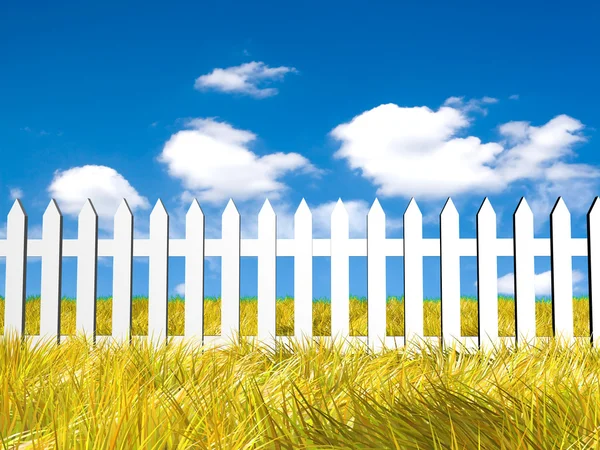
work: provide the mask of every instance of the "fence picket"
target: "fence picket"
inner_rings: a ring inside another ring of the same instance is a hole
[[[590,331],[590,337],[592,345],[596,348],[600,347],[600,238],[598,231],[600,228],[600,197],[595,197],[587,215],[588,245],[588,275],[589,297]]]
[[[372,351],[379,352],[384,345],[386,334],[386,306],[387,302],[386,287],[386,253],[385,255],[386,224],[385,214],[378,200],[376,198],[367,216],[367,290],[368,312],[368,342]]]
[[[87,199],[79,215],[78,222],[78,239],[77,278],[76,311],[76,332],[82,334],[88,340],[95,343],[96,339],[96,315],[97,273],[98,241],[98,217],[96,212],[90,199]]]
[[[485,351],[491,351],[498,340],[498,310],[497,261],[497,241],[496,215],[487,197],[486,196],[477,214],[477,263],[478,323],[479,347]]]
[[[62,276],[62,251],[63,233],[62,229],[63,219],[57,203],[52,198],[43,216],[42,238],[43,252],[41,266],[41,294],[40,317],[40,338],[45,339],[50,339],[59,343],[60,339],[61,286]]]
[[[574,335],[573,324],[573,303],[572,263],[571,240],[571,231],[570,214],[563,200],[560,196],[550,214],[551,245],[552,301],[553,323],[553,333],[559,340],[563,339],[569,344],[573,342]]]
[[[203,343],[204,331],[204,268],[205,246],[205,216],[198,202],[194,199],[186,215],[186,245],[185,268],[185,291],[184,295],[185,305],[185,326],[184,335],[188,338],[192,338]]]
[[[27,246],[28,220],[26,213],[19,199],[16,199],[7,217],[7,238],[6,261],[5,304],[4,336],[15,333],[18,337],[24,337],[25,329],[25,311]]]
[[[233,201],[234,200],[230,200],[222,216],[222,266],[221,309],[222,313],[221,320],[221,335],[224,340],[232,342],[235,338],[236,332],[239,337],[240,323],[240,275],[241,225],[239,213]]]
[[[404,249],[404,288],[405,292],[404,301],[405,347],[409,343],[421,343],[415,339],[423,337],[423,257],[422,234],[422,215],[414,198],[410,202],[404,214],[404,237],[403,241]]]
[[[149,268],[149,288],[148,311],[148,338],[151,343],[155,347],[166,341],[168,326],[168,266],[169,232],[169,216],[160,198],[157,202],[150,215],[150,245]]]
[[[114,217],[114,235],[115,245],[113,261],[112,335],[115,340],[120,343],[131,342],[132,315],[132,296],[133,240],[134,219],[132,213],[126,200],[123,199]]]
[[[259,244],[258,267],[258,339],[268,347],[275,347],[276,325],[276,244],[277,240],[276,227],[276,215],[269,201],[266,200],[258,215],[258,236]]]
[[[514,259],[515,293],[514,293],[516,324],[516,342],[518,346],[522,343],[534,345],[536,336],[535,301],[534,231],[534,221],[533,214],[526,200],[522,197],[513,216]]]
[[[461,335],[460,296],[460,256],[459,215],[453,201],[449,197],[440,214],[440,263],[441,285],[441,330],[443,346],[449,348],[453,345],[457,345],[456,340],[460,341]]]
[[[305,200],[303,198],[295,214],[294,221],[295,256],[294,261],[294,315],[295,319],[294,332],[296,339],[303,344],[313,337],[312,313],[313,299],[313,246],[312,215]]]
[[[342,348],[346,348],[347,341],[344,340],[349,336],[349,258],[348,251],[349,229],[349,216],[340,198],[333,210],[331,217],[331,327],[332,339],[342,342]]]

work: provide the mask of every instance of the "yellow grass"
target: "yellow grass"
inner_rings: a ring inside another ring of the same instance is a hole
[[[519,449],[597,448],[600,443],[599,353],[580,341],[570,349],[551,342],[536,347],[500,350],[494,358],[475,352],[431,348],[423,354],[396,349],[376,356],[357,348],[341,356],[338,348],[316,344],[305,350],[280,347],[274,352],[257,349],[245,342],[228,349],[205,350],[193,345],[170,345],[154,349],[142,340],[127,347],[105,342],[90,348],[81,338],[60,345],[26,346],[13,337],[0,341],[0,433],[2,448],[95,448],[99,449],[170,448],[229,449],[373,448],[424,449],[446,448]],[[367,304],[354,298],[351,302],[351,335],[367,335]],[[461,335],[477,335],[477,302],[461,300]],[[387,305],[388,335],[403,335],[403,302],[391,298]],[[293,301],[289,299],[277,302],[277,334],[293,334]],[[499,299],[499,335],[514,336],[514,302]],[[257,307],[255,300],[241,302],[241,335],[256,335]],[[590,335],[587,298],[574,299],[575,336]],[[319,301],[314,304],[314,335],[330,334],[330,305]],[[425,336],[440,334],[440,303],[424,302]],[[220,334],[220,301],[205,301],[205,334]],[[138,298],[133,304],[133,335],[147,334],[147,301]],[[552,335],[550,303],[536,303],[537,336]],[[183,301],[169,302],[169,334],[183,335]],[[26,335],[39,333],[39,299],[30,299],[26,305]],[[98,335],[111,334],[111,300],[98,301]],[[63,300],[61,334],[72,334],[75,329],[75,302]],[[4,301],[0,299],[0,329],[3,333]]]

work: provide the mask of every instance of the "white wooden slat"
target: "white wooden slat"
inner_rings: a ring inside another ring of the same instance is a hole
[[[294,271],[294,334],[298,341],[303,344],[313,336],[312,310],[313,302],[313,243],[312,216],[311,212],[305,200],[303,198],[294,216],[294,238],[295,248]]]
[[[61,285],[62,275],[62,255],[63,219],[56,201],[52,198],[43,216],[42,238],[43,250],[41,265],[41,294],[40,317],[40,335],[44,339],[60,342]]]
[[[221,328],[221,336],[226,340],[232,341],[239,339],[240,321],[240,255],[241,223],[239,213],[233,201],[234,200],[230,200],[222,216],[222,276],[221,297],[222,301],[221,306],[222,313]]]
[[[185,258],[188,252],[188,243],[186,238],[181,239],[169,239],[169,257],[183,257]]]
[[[588,257],[587,238],[572,238],[570,246],[571,250],[572,256],[583,257]]]
[[[460,258],[459,215],[453,201],[449,197],[440,215],[440,242],[441,250],[440,263],[441,285],[441,326],[442,340],[444,348],[451,348],[454,344],[459,349],[457,342],[461,337],[460,294]]]
[[[92,342],[95,342],[96,336],[96,305],[97,279],[98,217],[90,199],[87,199],[79,215],[78,222],[78,238],[77,275],[76,314],[76,332]]]
[[[551,255],[551,251],[550,238],[534,238],[534,256],[545,256],[549,257]]]
[[[516,332],[517,346],[522,342],[526,345],[532,344],[536,336],[535,278],[534,251],[534,219],[533,214],[525,198],[521,198],[514,215],[514,268],[515,284]]]
[[[321,257],[331,257],[331,243],[330,239],[313,239],[313,255]]]
[[[368,344],[372,351],[379,352],[385,343],[386,333],[386,257],[385,253],[386,223],[385,214],[377,198],[369,211],[367,218],[367,288],[368,310]]]
[[[497,239],[496,215],[487,196],[477,214],[477,273],[478,311],[479,319],[478,328],[480,348],[485,351],[491,351],[498,341],[498,302],[496,237]]]
[[[572,255],[570,247],[571,239],[571,217],[566,205],[560,196],[551,213],[550,221],[551,243],[552,292],[553,312],[553,326],[554,334],[558,340],[563,340],[567,343],[572,343],[574,338],[573,321],[573,304]]]
[[[389,238],[386,242],[386,256],[403,257],[403,239]],[[283,256],[294,257],[295,244],[293,239],[277,239],[277,256]],[[366,239],[349,239],[348,256],[366,256]],[[257,256],[259,251],[258,239],[241,239],[241,256]],[[588,253],[587,246],[587,238],[571,238],[572,256],[586,257]],[[184,257],[187,252],[185,239],[169,239],[169,255]],[[513,238],[497,238],[497,250],[498,256],[513,256]],[[550,238],[535,238],[534,245],[534,256],[550,256]],[[461,252],[461,256],[476,256],[476,238],[461,238],[459,245]],[[439,238],[427,238],[423,241],[423,256],[439,256]],[[110,239],[98,239],[98,257],[114,256],[114,241]],[[330,239],[314,239],[315,250],[314,256],[330,257]],[[149,257],[149,239],[134,239],[134,257]],[[206,249],[205,256],[221,256],[221,239],[205,239],[205,245]],[[63,257],[77,257],[78,245],[76,239],[63,239]],[[42,239],[28,239],[28,256],[35,257],[41,257],[43,253]],[[0,256],[5,256],[5,246],[6,240],[0,240]]]
[[[436,238],[421,239],[421,244],[422,252],[423,256],[427,256],[440,257],[440,239]]]
[[[169,233],[169,216],[160,198],[150,214],[150,235],[149,276],[148,321],[148,339],[155,348],[166,342],[168,327],[168,255]]]
[[[468,256],[477,257],[477,238],[462,238],[459,240],[460,252],[460,256]]]
[[[193,338],[200,342],[203,342],[204,332],[204,267],[205,247],[204,243],[205,235],[205,216],[198,202],[194,199],[186,215],[186,236],[185,240],[187,249],[185,256],[185,325],[184,335],[189,338]]]
[[[408,344],[413,343],[420,344],[423,336],[423,263],[422,235],[423,231],[422,224],[422,215],[414,198],[410,202],[404,214],[404,304],[405,342]]]
[[[79,243],[78,239],[64,239],[63,237],[63,257],[78,257],[79,251]]]
[[[133,250],[133,257],[149,257],[151,253],[151,243],[149,239],[134,239]]]
[[[596,348],[600,348],[600,197],[595,197],[593,202],[587,215],[588,255],[588,275],[589,297],[590,333],[592,346]]]
[[[295,257],[296,253],[296,243],[295,239],[277,239],[277,256]]]
[[[386,238],[386,256],[399,257],[404,255],[404,248],[403,239],[393,238]]]
[[[16,199],[7,217],[7,240],[6,263],[4,336],[10,336],[23,337],[25,330],[25,312],[27,245],[28,221],[27,215],[19,199]]]
[[[277,236],[276,215],[270,203],[267,199],[260,211],[258,217],[258,238],[260,251],[258,255],[258,337],[261,342],[268,347],[274,348],[275,344],[276,330],[276,270]]]
[[[44,247],[42,239],[27,239],[27,257],[42,257],[44,253]],[[5,255],[0,254],[1,257]]]
[[[132,316],[132,290],[133,268],[133,241],[134,219],[126,199],[123,199],[114,217],[114,234],[113,279],[112,314],[112,335],[115,340],[120,343],[129,343],[131,338]]]
[[[241,239],[240,244],[240,256],[245,257],[258,257],[261,251],[260,246],[260,239]]]
[[[205,239],[205,257],[210,257],[221,256],[223,247],[221,239]]]
[[[514,256],[514,243],[512,238],[496,238],[496,252],[497,256]]]
[[[348,214],[340,198],[333,210],[331,217],[331,330],[333,339],[341,344],[341,348],[346,348],[347,343],[346,339],[349,335],[349,257],[347,253],[349,236],[349,219]]]

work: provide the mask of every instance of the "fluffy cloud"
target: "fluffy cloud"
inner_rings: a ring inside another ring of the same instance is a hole
[[[262,62],[253,62],[231,67],[225,69],[219,68],[214,69],[211,73],[198,77],[195,81],[194,87],[199,90],[208,89],[212,89],[228,93],[237,93],[246,94],[258,98],[263,98],[275,95],[279,92],[276,88],[268,87],[262,88],[258,85],[266,82],[283,79],[286,73],[297,72],[295,68],[282,66],[273,68],[269,67]]]
[[[61,171],[56,171],[48,190],[50,196],[56,200],[63,214],[74,216],[78,215],[86,200],[90,198],[99,217],[99,227],[112,229],[112,223],[115,213],[124,197],[133,212],[137,209],[146,209],[150,207],[148,200],[140,195],[121,174],[109,167],[94,165],[86,165],[81,167],[76,167]]]
[[[297,153],[273,153],[259,157],[247,147],[257,138],[253,132],[233,128],[230,124],[209,119],[194,119],[187,122],[188,128],[173,135],[166,143],[157,160],[167,165],[169,175],[180,179],[186,189],[190,191],[183,195],[187,198],[195,196],[203,202],[218,204],[230,198],[242,201],[267,196],[271,199],[277,199],[288,186],[277,180],[291,172],[320,173],[306,158]]]
[[[534,283],[535,287],[535,294],[539,296],[544,295],[551,295],[551,270],[535,275]],[[497,279],[498,281],[498,293],[509,295],[514,295],[514,273],[509,273]],[[581,282],[584,278],[584,274],[577,270],[573,270],[573,284]]]
[[[22,189],[18,188],[11,188],[9,193],[10,197],[11,200],[22,199],[24,195]]]
[[[377,195],[385,197],[414,197],[426,200],[439,199],[462,194],[486,194],[502,192],[515,182],[531,180],[553,184],[560,182],[572,182],[575,177],[585,184],[600,177],[600,170],[590,165],[565,163],[562,159],[573,155],[572,147],[586,139],[580,134],[583,127],[582,123],[566,115],[557,116],[542,126],[533,126],[527,122],[510,122],[499,126],[500,142],[483,143],[475,136],[459,137],[472,122],[467,113],[494,101],[481,99],[473,103],[455,97],[450,99],[436,111],[426,107],[400,107],[394,104],[382,105],[354,117],[350,122],[339,125],[331,131],[331,136],[342,144],[333,156],[346,160],[351,168],[360,170],[363,176],[378,186]]]
[[[484,98],[478,99],[469,99],[466,103],[464,97],[450,97],[445,101],[444,106],[448,106],[454,108],[463,112],[463,113],[476,112],[482,113],[483,115],[487,115],[488,111],[484,105],[488,105],[498,103],[498,99],[486,96],[482,97]]]

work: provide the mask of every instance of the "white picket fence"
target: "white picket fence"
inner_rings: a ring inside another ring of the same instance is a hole
[[[588,238],[572,239],[570,214],[563,200],[559,198],[550,216],[551,238],[534,238],[533,215],[525,199],[521,199],[514,216],[514,238],[497,238],[496,215],[487,197],[477,214],[477,238],[459,238],[459,214],[450,198],[440,214],[440,239],[422,238],[422,213],[413,198],[404,215],[404,239],[386,239],[385,215],[377,199],[367,215],[367,239],[350,239],[348,215],[340,199],[331,215],[331,239],[313,239],[312,213],[303,199],[295,215],[294,239],[277,239],[276,216],[267,199],[258,216],[258,239],[242,239],[239,214],[233,202],[229,202],[222,216],[222,239],[205,239],[205,217],[197,201],[193,202],[186,215],[186,239],[169,239],[169,216],[160,199],[150,215],[150,239],[133,239],[133,215],[124,199],[114,217],[114,239],[98,239],[98,217],[89,199],[79,215],[77,239],[62,239],[62,217],[58,206],[53,199],[44,213],[42,239],[27,239],[27,216],[20,201],[16,200],[8,216],[6,240],[0,240],[0,256],[6,256],[5,333],[24,334],[26,257],[41,256],[41,308],[40,337],[61,341],[59,322],[60,312],[62,256],[77,257],[76,331],[96,340],[96,314],[97,257],[113,257],[113,302],[112,335],[105,338],[127,341],[131,338],[132,286],[132,257],[149,257],[149,338],[155,345],[166,340],[193,339],[205,344],[226,345],[240,332],[240,256],[258,256],[258,343],[272,346],[275,340],[287,343],[291,337],[275,336],[276,286],[276,256],[294,256],[294,297],[295,321],[294,338],[302,342],[312,338],[312,292],[313,256],[331,257],[331,335],[345,344],[362,341],[375,351],[428,341],[446,346],[457,344],[489,351],[502,340],[509,346],[522,342],[536,343],[535,320],[534,256],[551,256],[554,334],[570,343],[574,342],[573,321],[572,256],[589,256],[590,337],[593,347],[599,347],[600,306],[595,294],[600,288],[600,221],[597,197],[588,214]],[[349,336],[349,260],[351,256],[367,256],[368,308],[368,336]],[[386,336],[386,256],[403,256],[405,288],[405,336]],[[423,337],[423,256],[441,256],[441,337]],[[479,336],[471,337],[460,336],[460,256],[477,256]],[[497,256],[515,256],[516,337],[498,337],[498,315]],[[222,256],[222,319],[220,336],[204,336],[204,256]],[[185,256],[185,335],[176,339],[167,336],[168,256]],[[318,337],[326,341],[333,337]]]

